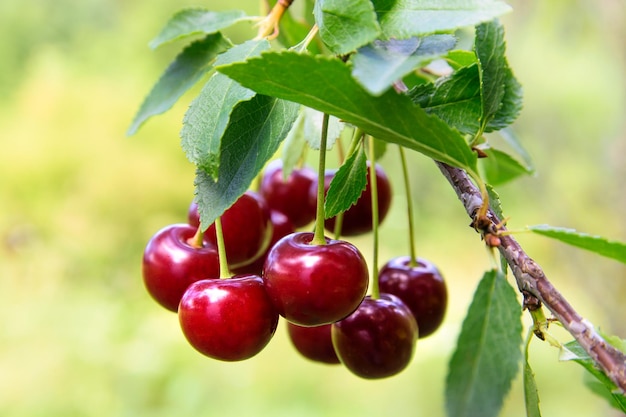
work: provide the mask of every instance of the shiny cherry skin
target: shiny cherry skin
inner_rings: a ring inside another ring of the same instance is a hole
[[[312,244],[314,233],[298,232],[281,238],[271,249],[265,262],[263,276],[268,294],[280,315],[289,321],[302,326],[317,326],[334,322],[345,317],[356,309],[366,294],[369,279],[366,262],[360,251],[353,245],[346,241],[326,239],[326,244],[320,245]]]
[[[340,362],[336,354],[332,343],[331,334],[331,324],[312,327],[303,327],[287,322],[288,334],[290,339],[296,350],[306,358],[316,362],[328,364],[339,364]]]
[[[368,160],[367,181],[366,187],[355,204],[343,213],[341,236],[356,236],[371,232],[373,227],[372,220],[371,200],[370,163]],[[390,180],[381,166],[377,164],[376,167],[379,219],[379,225],[385,219],[391,205],[392,196],[392,192]],[[325,173],[325,192],[327,193],[331,182],[337,170],[327,170]],[[336,217],[332,217],[325,220],[325,227],[330,233],[334,232]],[[314,202],[317,198],[317,185],[313,185],[309,191],[309,201]]]
[[[170,311],[176,312],[181,298],[187,287],[195,281],[219,277],[219,259],[217,250],[213,244],[205,240],[202,247],[195,247],[191,243],[196,233],[196,228],[186,224],[174,224],[165,227],[158,231],[147,243],[143,256],[142,269],[143,281],[148,292],[157,302]]]
[[[270,211],[264,199],[257,193],[253,191],[246,191],[235,203],[222,214],[221,220],[227,259],[229,266],[233,269],[249,264],[261,257],[268,247],[271,238],[272,230]],[[200,224],[197,205],[194,201],[190,206],[188,212],[188,220],[191,225]],[[217,246],[215,224],[211,224],[205,233],[209,242]]]
[[[380,298],[374,299],[369,296],[365,298],[357,310],[346,318],[332,325],[331,329],[332,341],[336,352],[343,365],[356,375],[368,379],[375,379],[388,377],[397,374],[407,367],[413,356],[418,335],[418,326],[409,308],[395,295],[381,293]]]
[[[379,287],[381,292],[390,293],[402,299],[412,312],[416,319],[419,329],[419,337],[423,338],[431,334],[439,328],[444,318],[447,306],[447,288],[443,276],[435,265],[427,260],[418,257],[416,266],[410,267],[410,257],[404,256],[391,259],[379,271]]]
[[[274,160],[268,164],[264,171],[259,190],[259,192],[265,199],[270,209],[279,211],[285,214],[291,221],[296,228],[304,227],[315,219],[316,211],[316,205],[311,203],[308,197],[309,190],[312,185],[317,182],[317,176],[316,172],[307,166],[293,169],[286,179],[283,176],[283,165],[281,160]]]
[[[275,333],[279,317],[265,291],[262,279],[254,275],[242,275],[227,279],[197,281],[189,287],[182,297],[178,311],[180,326],[188,342],[197,350],[206,356],[224,361],[238,361],[253,357],[267,345]]]
[[[231,272],[235,274],[254,274],[261,275],[262,273],[264,264],[270,249],[280,239],[285,236],[295,232],[295,228],[287,216],[280,212],[275,210],[271,210],[271,220],[273,227],[272,237],[265,253],[257,260],[250,264],[234,268],[231,268]]]

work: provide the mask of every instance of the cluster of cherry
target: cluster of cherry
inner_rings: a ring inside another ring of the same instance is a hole
[[[215,223],[202,234],[196,203],[190,205],[187,223],[170,225],[157,232],[147,244],[143,258],[143,279],[148,292],[164,307],[178,314],[183,333],[193,348],[210,357],[227,361],[246,360],[261,351],[274,335],[280,315],[286,319],[290,338],[298,351],[307,358],[324,363],[342,363],[355,374],[365,378],[380,378],[396,374],[406,367],[412,358],[417,339],[429,335],[441,325],[447,305],[447,292],[444,280],[437,268],[424,259],[405,256],[392,259],[380,269],[371,295],[367,295],[370,279],[367,264],[361,252],[348,241],[325,238],[317,243],[313,232],[301,231],[314,221],[316,214],[318,180],[316,173],[308,167],[295,168],[285,180],[280,159],[270,163],[264,171],[258,192],[247,191],[220,217],[221,231],[230,277],[221,276]],[[354,236],[372,231],[371,177],[368,170],[366,187],[357,202],[342,214],[340,236]],[[384,219],[389,209],[392,197],[390,182],[382,167],[375,165],[379,222]],[[324,223],[326,230],[334,231],[337,218],[329,218]],[[327,169],[325,177],[326,191],[336,171]]]

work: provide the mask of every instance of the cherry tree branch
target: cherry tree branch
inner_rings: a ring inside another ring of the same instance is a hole
[[[498,235],[499,241],[496,245],[510,267],[515,277],[518,288],[524,296],[524,306],[530,308],[539,308],[542,302],[551,312],[554,316],[575,339],[593,360],[620,389],[622,393],[626,392],[626,355],[605,341],[595,330],[592,324],[578,313],[552,284],[547,278],[539,265],[527,255],[521,246],[511,235]],[[440,162],[436,162],[439,168],[456,192],[471,219],[476,224],[476,214],[483,201],[479,190],[471,181],[465,171]],[[489,228],[495,230],[496,226],[500,227],[500,220],[494,212],[490,209],[487,214],[488,224],[480,229],[485,230]]]

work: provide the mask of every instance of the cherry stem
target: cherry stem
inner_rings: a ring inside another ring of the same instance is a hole
[[[380,297],[378,269],[379,235],[378,237],[379,215],[377,182],[376,167],[376,160],[374,140],[372,137],[369,137],[369,142],[370,164],[369,170],[371,193],[373,244],[372,273],[372,277],[373,285],[371,297],[375,299]]]
[[[317,204],[316,209],[316,216],[314,236],[311,243],[317,245],[322,245],[326,244],[324,232],[325,210],[324,206],[325,200],[325,173],[327,145],[329,115],[325,112],[323,116],[319,156],[318,175]]]
[[[335,240],[339,240],[341,237],[342,226],[343,224],[344,212],[341,212],[335,216],[335,223],[333,231],[334,236]]]
[[[215,221],[215,225],[217,245],[219,259],[220,269],[220,278],[225,279],[231,276],[227,260],[225,245],[224,240],[223,231],[220,216]]]
[[[398,146],[401,162],[403,174],[406,199],[406,204],[408,223],[409,245],[409,254],[410,258],[409,263],[409,267],[413,268],[417,266],[417,258],[414,240],[414,220],[412,196],[409,177],[408,166],[403,146]]]
[[[193,237],[192,237],[186,241],[191,247],[196,248],[202,248],[204,245],[204,234],[201,228],[202,227],[198,227],[196,232]]]
[[[309,44],[310,44],[317,34],[319,30],[319,29],[316,23],[311,29],[304,39],[299,43],[290,48],[292,50],[298,52],[302,52],[308,49]]]

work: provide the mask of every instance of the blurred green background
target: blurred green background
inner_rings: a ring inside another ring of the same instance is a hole
[[[221,9],[242,8],[252,14],[258,13],[258,2],[67,0],[2,0],[0,10],[0,416],[221,416],[444,416],[443,387],[449,358],[476,283],[491,262],[456,197],[432,163],[419,155],[411,155],[419,254],[437,263],[448,280],[451,304],[444,327],[434,335],[419,342],[413,364],[399,376],[379,381],[362,381],[342,368],[317,365],[302,359],[289,345],[283,322],[269,346],[259,356],[241,363],[221,363],[200,356],[184,341],[175,316],[158,307],[144,291],[140,270],[143,247],[153,233],[166,224],[184,221],[193,192],[193,169],[180,150],[178,133],[190,93],[170,113],[149,121],[135,137],[125,138],[125,131],[145,94],[176,52],[177,44],[152,53],[146,45],[175,10],[192,5]],[[527,1],[510,1],[516,11],[502,18],[506,27],[509,60],[525,91],[525,110],[514,128],[535,160],[538,174],[499,188],[510,228],[520,229],[529,224],[551,223],[626,241],[626,5],[622,0],[573,0]],[[626,267],[527,233],[517,237],[579,312],[607,332],[625,336]],[[583,388],[583,373],[577,364],[558,362],[558,351],[536,340],[531,347],[531,360],[537,377],[544,416],[612,415],[605,403]],[[382,259],[405,253],[403,199],[394,151],[381,160],[397,185],[391,216],[381,227]],[[518,377],[501,415],[523,415],[522,386]],[[236,42],[254,34],[250,25],[243,23],[228,33]],[[354,241],[367,254],[371,253],[369,237]],[[555,328],[555,336],[566,342],[569,336]]]

